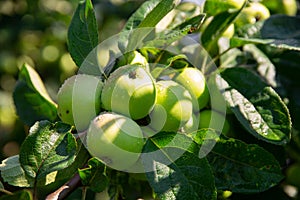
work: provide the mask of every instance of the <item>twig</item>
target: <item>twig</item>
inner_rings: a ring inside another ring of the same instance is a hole
[[[61,200],[65,198],[71,193],[78,187],[81,185],[81,181],[79,175],[77,174],[75,174],[72,179],[58,189],[54,192],[50,194],[46,197],[46,200]]]
[[[4,189],[0,189],[0,192],[8,195],[13,195],[13,193],[9,191]]]
[[[82,190],[82,198],[80,199],[85,200],[86,198],[87,188],[85,187],[83,187]]]

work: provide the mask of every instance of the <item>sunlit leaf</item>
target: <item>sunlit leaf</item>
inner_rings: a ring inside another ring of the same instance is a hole
[[[83,62],[93,49],[97,46],[99,41],[98,36],[98,28],[96,20],[95,14],[91,0],[86,0],[80,2],[73,17],[68,30],[68,47],[70,54],[79,68]]]
[[[97,192],[102,192],[107,186],[109,181],[107,176],[105,174],[105,165],[97,159],[95,158],[93,158],[88,161],[88,167],[83,169],[79,169],[79,175],[84,186],[88,186],[92,191]]]
[[[14,102],[16,107],[17,113],[21,120],[26,124],[30,126],[34,124],[37,120],[45,120],[54,121],[57,117],[57,105],[51,100],[40,77],[34,69],[25,63],[20,70],[18,80],[13,93]]]
[[[143,163],[146,167],[147,171],[146,176],[151,186],[160,199],[196,199],[194,200],[203,199],[211,200],[216,199],[216,191],[212,174],[211,169],[206,159],[207,158],[199,158],[197,153],[199,149],[196,147],[194,142],[189,137],[182,135],[177,136],[172,133],[160,133],[147,141],[142,156]]]
[[[207,140],[216,143],[207,157],[214,173],[216,186],[220,190],[228,190],[240,193],[256,193],[264,191],[278,184],[283,179],[283,175],[281,172],[281,168],[278,162],[273,155],[257,145],[251,144],[247,144],[241,141],[235,139],[215,138],[204,138],[203,135],[212,134],[212,130],[207,130],[203,129],[194,134],[194,141],[201,145]]]
[[[277,93],[269,86],[264,82],[258,76],[246,69],[237,67],[235,68],[229,68],[221,71],[221,77],[217,76],[217,83],[219,87],[223,91],[223,96],[230,106],[231,109],[237,118],[247,131],[259,139],[261,139],[267,142],[279,145],[283,145],[288,143],[290,139],[291,129],[291,121],[288,109]]]
[[[20,161],[21,165],[25,172],[25,174],[31,178],[37,179],[41,179],[48,175],[49,173],[63,169],[71,165],[74,161],[76,155],[77,149],[77,144],[75,139],[71,132],[71,127],[67,125],[60,122],[53,124],[47,121],[42,121],[36,123],[30,130],[30,134],[25,140],[22,144],[20,151]]]
[[[17,156],[8,157],[7,159],[3,160],[1,164],[0,165],[1,176],[5,182],[6,182],[11,185],[21,187],[32,187],[34,183],[34,180],[26,176],[24,171],[20,164],[19,159],[19,155],[15,155]]]

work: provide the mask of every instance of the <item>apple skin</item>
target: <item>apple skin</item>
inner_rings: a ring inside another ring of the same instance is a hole
[[[270,13],[267,7],[260,3],[256,2],[251,2],[253,3],[249,3],[247,7],[245,7],[237,18],[235,22],[235,23],[237,27],[241,27],[247,24],[253,24],[257,22],[257,21],[264,20],[270,17]]]
[[[138,160],[142,151],[144,145],[144,141],[142,131],[137,123],[131,119],[125,116],[114,113],[105,112],[97,116],[91,123],[87,132],[86,143],[87,149],[92,156],[96,157],[113,169],[125,171],[129,170]]]
[[[152,109],[156,101],[156,93],[155,82],[152,77],[150,73],[144,68],[139,65],[127,65],[119,68],[112,73],[108,78],[104,85],[101,97],[102,105],[104,109],[125,115],[135,120],[140,119],[148,115]]]
[[[206,128],[210,128],[222,131],[222,133],[227,134],[230,130],[230,125],[228,121],[225,116],[215,111],[211,110],[205,110],[200,112],[199,129]],[[223,124],[220,122],[224,121],[224,123]],[[214,121],[211,121],[212,120]]]
[[[148,61],[147,60],[142,54],[137,51],[130,51],[132,52],[128,52],[119,58],[117,62],[117,67],[125,66],[126,65],[131,64],[129,65],[138,64],[142,66],[149,71]]]
[[[189,134],[194,132],[198,130],[199,124],[199,113],[192,113],[192,116],[191,117],[183,127],[181,128],[180,132],[185,134]]]
[[[297,13],[297,4],[296,0],[263,0],[262,3],[263,4],[272,12],[270,13],[279,14],[283,14],[291,16],[295,16]]]
[[[214,16],[220,13],[228,10],[229,9],[240,9],[243,5],[245,1],[246,0],[212,0],[214,1],[207,0],[204,5],[204,12],[208,14],[208,15],[212,15]]]
[[[229,39],[233,37],[235,32],[235,28],[234,24],[230,24],[228,28],[223,32],[222,37],[224,37],[229,38]]]
[[[232,38],[235,32],[235,28],[234,24],[230,24],[226,30],[222,33],[221,37]],[[202,32],[206,29],[209,24],[213,19],[213,16],[210,17],[206,19],[205,20],[203,24],[201,24],[200,31],[201,32]]]
[[[57,99],[58,107],[57,109],[58,115],[62,121],[68,124],[76,126],[77,131],[81,132],[87,129],[91,120],[98,115],[101,109],[101,94],[103,83],[99,78],[94,76],[83,74],[79,74],[71,77],[66,80],[60,88],[57,95]]]
[[[205,78],[202,72],[196,68],[190,67],[186,67],[173,77],[173,80],[180,84],[188,90],[192,97],[193,103],[193,109],[196,113],[197,112],[203,108],[208,104],[209,100],[209,94]]]
[[[151,121],[148,126],[152,129],[156,131],[177,131],[181,127],[189,120],[192,115],[193,106],[192,103],[192,98],[189,92],[182,86],[174,81],[170,80],[161,80],[156,83],[157,93],[157,101],[153,109],[150,114]]]

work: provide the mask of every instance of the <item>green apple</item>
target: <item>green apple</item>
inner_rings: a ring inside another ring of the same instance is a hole
[[[230,24],[226,30],[222,33],[221,37],[223,37],[232,38],[235,32],[235,28],[234,24]],[[214,17],[212,16],[210,17],[205,19],[204,23],[202,25],[201,23],[200,32],[202,32],[206,29],[209,24],[213,19]]]
[[[285,14],[291,16],[295,16],[297,13],[297,4],[296,0],[263,0],[262,3],[263,4],[269,9],[271,13],[278,14]]]
[[[228,28],[223,32],[222,37],[231,38],[232,38],[235,32],[235,29],[234,24],[230,24]]]
[[[171,79],[175,81],[180,84],[188,90],[192,97],[193,101],[193,109],[196,113],[197,112],[203,108],[208,104],[209,100],[209,94],[205,78],[202,72],[196,68],[190,67],[188,67],[183,69]]]
[[[101,97],[102,105],[104,109],[118,113],[123,114],[135,120],[140,119],[148,115],[152,109],[155,103],[156,99],[156,93],[155,82],[152,77],[150,73],[144,68],[139,65],[127,65],[119,68],[112,73],[108,78],[104,85]]]
[[[182,86],[176,82],[171,80],[161,80],[156,83],[157,93],[157,101],[153,109],[150,114],[151,121],[149,127],[156,131],[177,131],[181,127],[189,120],[192,115],[193,106],[192,103],[192,98],[189,92]]]
[[[144,67],[148,70],[149,70],[148,62],[146,58],[140,53],[137,51],[130,51],[132,52],[128,52],[120,57],[117,61],[117,67],[119,67],[130,64],[132,65],[134,64],[138,64]]]
[[[114,113],[105,112],[97,116],[91,123],[87,131],[86,144],[87,149],[92,156],[96,157],[110,167],[117,170],[121,170],[128,171],[138,160],[140,156],[142,149],[144,145],[144,141],[142,131],[137,123],[131,119],[125,116]]]
[[[237,27],[241,27],[247,24],[253,24],[257,22],[257,21],[264,20],[270,17],[270,13],[267,7],[260,3],[256,2],[250,2],[247,7],[244,8],[237,18],[235,22],[235,25],[236,23]]]
[[[187,134],[191,133],[198,130],[199,124],[199,113],[192,113],[192,115],[185,125],[181,128],[180,132]]]
[[[83,74],[78,74],[67,79],[60,88],[57,95],[57,99],[58,107],[57,109],[58,115],[63,122],[76,126],[77,131],[83,131],[87,129],[91,120],[100,113],[101,94],[103,83],[99,78],[94,76]]]
[[[230,195],[231,197],[233,193],[231,191],[227,190],[223,191],[222,191],[221,195],[223,200],[224,199],[229,199],[230,197]]]
[[[199,119],[200,117],[199,124],[199,129],[204,128],[210,128],[222,131],[222,133],[226,134],[228,133],[230,129],[230,125],[225,115],[222,115],[222,114],[212,110],[203,110],[205,111],[201,111],[200,114]]]
[[[276,13],[280,13],[285,14],[291,16],[296,16],[297,12],[297,4],[296,0],[283,0],[279,1],[282,3],[278,8],[278,12]]]
[[[142,131],[145,138],[148,138],[153,136],[160,131],[156,131],[154,130],[149,126],[140,126]]]
[[[214,16],[220,13],[228,10],[229,9],[240,9],[243,5],[245,1],[246,0],[206,0],[204,6],[204,12],[208,14],[208,15],[212,15]]]

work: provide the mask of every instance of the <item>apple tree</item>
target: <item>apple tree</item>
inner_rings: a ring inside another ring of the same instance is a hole
[[[14,104],[19,118],[29,128],[18,155],[5,158],[0,165],[0,199],[79,199],[128,199],[196,199],[287,199],[298,198],[297,193],[300,188],[300,172],[299,99],[300,19],[297,13],[297,2],[280,0],[264,1],[210,0],[203,1],[151,0],[143,2],[131,15],[118,33],[99,41],[102,27],[98,27],[96,15],[99,2],[85,1],[79,2],[69,25],[67,37],[68,50],[78,69],[77,75],[68,77],[57,92],[57,101],[51,98],[38,71],[25,62],[20,69],[13,93]]]

